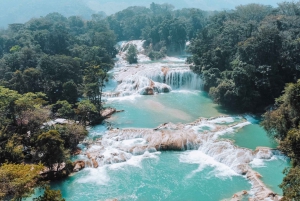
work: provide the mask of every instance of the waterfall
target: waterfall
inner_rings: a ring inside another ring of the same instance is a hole
[[[202,88],[202,81],[201,76],[198,75],[192,72],[189,68],[185,67],[181,67],[171,68],[164,67],[160,68],[148,68],[139,72],[138,71],[138,75],[146,77],[156,82],[168,84],[172,89],[184,89],[197,90],[201,90]]]
[[[200,90],[202,87],[202,81],[200,76],[194,73],[189,69],[183,68],[184,69],[179,68],[176,68],[168,71],[165,77],[165,83],[169,85],[174,89],[183,89]]]

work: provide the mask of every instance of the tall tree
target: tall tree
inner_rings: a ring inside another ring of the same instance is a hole
[[[36,187],[41,186],[40,180],[40,171],[44,168],[42,165],[16,164],[10,164],[4,163],[0,168],[0,199],[8,200],[13,199],[11,200],[21,201],[23,197],[27,197],[31,195]]]
[[[105,81],[108,79],[107,74],[104,70],[103,71],[99,65],[97,66],[90,66],[85,70],[84,83],[83,88],[84,96],[94,104],[95,104],[98,111],[100,111],[102,107],[101,99],[102,97],[102,92],[105,85]]]

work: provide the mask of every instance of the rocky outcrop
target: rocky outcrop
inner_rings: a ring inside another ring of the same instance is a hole
[[[116,110],[115,108],[106,108],[100,112],[101,116],[104,118],[108,118],[117,111]]]
[[[262,159],[271,159],[271,158],[273,155],[272,149],[268,147],[257,147],[254,152],[254,154],[255,154],[257,158]]]
[[[277,201],[281,199],[281,197],[276,194],[268,188],[266,186],[260,179],[262,176],[258,173],[251,169],[249,169],[246,176],[247,176],[247,179],[249,179],[252,185],[252,189],[250,190],[254,193],[249,200],[250,201],[262,201],[267,199],[270,200]]]
[[[73,155],[77,155],[81,154],[82,150],[79,148],[77,148],[70,153]]]
[[[93,158],[92,159],[92,163],[94,168],[98,168],[98,166],[99,166],[97,161]]]
[[[84,167],[85,169],[85,161],[80,160],[75,162],[74,161],[73,166],[74,166],[73,171],[76,172],[77,172],[83,169]]]
[[[107,133],[106,138],[114,139],[120,141],[127,139],[137,138],[140,137],[146,140],[147,145],[130,147],[127,150],[124,146],[122,149],[126,151],[133,150],[134,148],[139,149],[141,153],[145,152],[147,150],[152,150],[152,149],[165,151],[166,150],[184,150],[193,149],[197,148],[201,141],[193,131],[188,132],[188,131],[182,129],[184,125],[177,125],[170,123],[163,125],[158,128],[154,129],[121,129],[123,130],[115,129],[111,130]]]
[[[169,68],[167,67],[162,67],[161,70],[164,76],[166,76],[169,70]]]
[[[140,91],[140,95],[154,95],[154,89],[150,87],[146,87],[144,88]]]
[[[88,150],[86,155],[92,163],[91,166],[97,167],[94,163],[95,160],[100,167],[107,164],[120,163],[131,160],[133,156],[144,157],[148,157],[152,152],[172,150],[180,151],[183,150],[197,150],[211,157],[215,160],[225,165],[240,175],[245,175],[252,185],[251,192],[244,191],[236,194],[228,200],[235,201],[239,200],[244,196],[250,197],[250,201],[262,200],[266,199],[275,201],[280,199],[280,197],[267,188],[260,179],[261,175],[251,169],[249,163],[255,159],[270,159],[273,155],[274,150],[266,147],[259,147],[254,151],[234,145],[232,141],[221,139],[218,137],[229,132],[233,132],[249,124],[244,118],[234,118],[224,117],[205,119],[207,118],[201,118],[189,124],[181,124],[165,123],[153,129],[132,128],[122,129],[114,129],[108,130],[102,138],[92,144]]]

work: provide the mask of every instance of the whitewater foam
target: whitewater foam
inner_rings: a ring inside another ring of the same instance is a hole
[[[108,185],[110,178],[107,172],[106,167],[100,167],[98,168],[86,168],[80,173],[84,175],[76,181],[79,183],[94,183],[100,185]]]
[[[202,151],[198,150],[194,150],[192,151],[188,151],[181,154],[179,158],[180,162],[185,163],[193,164],[197,164],[200,166],[189,174],[188,174],[187,178],[189,178],[193,177],[196,173],[200,172],[206,168],[207,167],[213,167],[214,169],[211,173],[216,177],[222,178],[227,177],[235,176],[239,175],[236,172],[226,165],[217,161],[212,157],[203,153]]]

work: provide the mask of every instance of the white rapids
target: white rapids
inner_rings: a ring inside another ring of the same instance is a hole
[[[125,165],[141,166],[141,161],[146,158],[157,158],[162,151],[170,150],[183,151],[180,157],[180,162],[187,163],[199,164],[199,168],[193,172],[202,171],[205,166],[215,167],[218,173],[216,175],[222,177],[237,175],[243,176],[251,182],[253,188],[249,191],[252,200],[275,200],[279,197],[273,193],[261,182],[259,174],[252,170],[251,166],[258,166],[263,164],[263,160],[268,160],[278,153],[270,148],[259,147],[254,151],[249,149],[236,146],[232,141],[218,138],[221,136],[229,133],[233,133],[252,123],[248,116],[243,117],[239,116],[232,117],[227,116],[212,118],[201,118],[189,124],[181,124],[165,123],[153,129],[130,128],[124,129],[109,129],[101,138],[91,143],[86,143],[87,149],[83,154],[83,158],[88,161],[89,166],[97,167],[100,169],[104,167],[119,168]],[[187,64],[183,60],[170,57],[166,58],[154,63],[146,56],[143,46],[144,41],[137,40],[128,42],[121,42],[117,44],[119,51],[115,67],[113,71],[114,79],[118,84],[116,88],[109,92],[105,92],[103,96],[110,97],[115,97],[135,95],[153,95],[157,93],[167,93],[173,90],[180,89],[201,90],[202,86],[202,82],[201,77],[193,73]],[[138,64],[129,65],[125,59],[126,55],[126,47],[130,44],[135,45],[138,51]]]
[[[200,76],[192,72],[189,67],[185,62],[185,59],[180,59],[173,57],[167,57],[158,62],[152,63],[149,57],[146,56],[143,46],[144,41],[136,40],[135,41],[123,42],[118,43],[117,47],[119,50],[117,57],[117,61],[115,65],[115,69],[113,71],[115,79],[119,84],[115,90],[111,92],[105,92],[103,95],[107,97],[113,97],[137,94],[144,95],[152,95],[156,93],[167,93],[173,90],[179,89],[200,90],[202,87],[202,81]],[[135,45],[138,51],[138,64],[130,64],[125,60],[128,45]]]
[[[210,119],[202,118],[188,124],[181,124],[165,123],[153,129],[137,129],[133,128],[123,129],[112,129],[106,132],[102,138],[91,144],[85,153],[90,163],[101,167],[109,165],[112,168],[118,168],[124,165],[130,165],[139,166],[141,161],[146,158],[153,157],[157,157],[161,151],[170,150],[175,150],[179,151],[192,150],[188,152],[182,152],[179,160],[183,163],[194,163],[199,164],[199,167],[193,174],[198,171],[202,171],[205,166],[211,166],[216,168],[216,176],[225,177],[236,175],[245,175],[252,184],[252,188],[250,192],[255,199],[262,200],[272,194],[272,191],[267,188],[260,180],[260,175],[251,169],[250,164],[256,163],[261,160],[268,160],[278,153],[269,148],[259,147],[254,151],[244,148],[238,147],[228,140],[221,140],[217,137],[230,133],[234,133],[251,123],[242,117],[219,117]]]

